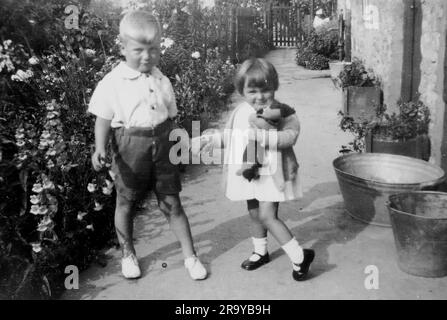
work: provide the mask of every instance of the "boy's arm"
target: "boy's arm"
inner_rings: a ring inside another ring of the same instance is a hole
[[[111,120],[107,120],[97,116],[95,123],[95,151],[92,156],[92,163],[95,170],[98,171],[104,166],[104,160],[106,157],[106,149],[110,131]]]
[[[167,106],[168,112],[168,117],[173,120],[177,115],[178,111],[175,95],[172,84],[171,84],[170,80],[166,77],[165,78],[165,85],[167,86],[169,95],[169,102]]]

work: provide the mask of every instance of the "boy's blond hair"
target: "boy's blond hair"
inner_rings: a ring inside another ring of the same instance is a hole
[[[135,11],[131,11],[125,14],[123,18],[121,19],[119,27],[119,33],[121,42],[125,43],[128,38],[141,42],[146,43],[150,43],[156,39],[161,37],[161,30],[158,20],[150,13],[146,11],[137,10]]]

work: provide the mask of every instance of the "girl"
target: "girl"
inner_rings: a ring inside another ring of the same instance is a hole
[[[225,190],[226,197],[233,201],[245,200],[250,217],[250,231],[254,247],[253,254],[242,263],[241,267],[246,270],[254,270],[270,261],[267,249],[267,231],[269,231],[279,243],[291,260],[293,268],[292,277],[297,281],[304,281],[315,254],[312,249],[303,249],[283,221],[278,218],[278,207],[280,202],[296,199],[302,197],[302,193],[298,177],[298,164],[293,150],[293,146],[298,138],[300,127],[298,119],[294,113],[280,119],[278,130],[268,130],[269,139],[266,139],[266,130],[250,129],[249,119],[254,113],[261,114],[260,110],[268,108],[273,104],[278,103],[274,98],[279,85],[277,73],[273,65],[264,59],[254,58],[244,61],[239,68],[235,77],[235,85],[236,89],[244,99],[235,109],[229,119],[223,140],[225,147],[224,178],[226,183]],[[244,153],[249,140],[256,140],[258,144],[266,149],[266,159],[271,159],[259,169],[259,176],[250,181],[240,174],[241,165],[244,161]],[[273,177],[276,169],[283,170],[284,185],[278,186]],[[283,155],[278,165],[273,166],[275,150]]]

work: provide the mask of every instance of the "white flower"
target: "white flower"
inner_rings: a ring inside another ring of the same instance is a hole
[[[78,212],[77,218],[79,221],[83,220],[83,217],[88,214],[86,213],[88,212]]]
[[[95,200],[95,204],[94,211],[99,211],[103,209],[104,205],[99,203],[96,201]]]
[[[175,78],[179,83],[181,80],[178,74],[177,75],[176,73]]]
[[[3,46],[6,48],[4,49],[8,49],[8,47],[12,44],[12,40],[8,39],[8,40],[3,41]]]
[[[28,158],[27,154],[24,153],[22,154],[23,153],[19,154],[18,158],[20,161],[24,161]]]
[[[17,133],[15,136],[15,137],[17,140],[22,139],[25,137],[24,133],[20,132],[22,133]]]
[[[31,195],[30,198],[30,202],[34,205],[36,205],[40,203],[40,197],[36,195]]]
[[[34,252],[39,253],[42,249],[41,244],[36,242],[35,243],[31,243],[32,247],[32,249]]]
[[[200,56],[200,52],[196,51],[192,53],[191,56],[192,58],[196,59],[200,58],[201,54]]]
[[[174,46],[174,40],[173,40],[170,38],[164,38],[161,44],[161,46],[162,46],[167,49],[168,48],[170,48],[173,44]]]
[[[50,159],[47,163],[47,168],[51,169],[51,168],[55,167],[54,162]]]
[[[90,183],[89,183],[87,187],[87,189],[90,193],[94,193],[92,192],[96,191],[96,184]]]
[[[53,222],[49,216],[45,216],[40,222],[38,226],[37,231],[42,232],[46,231],[48,228],[52,227],[53,223]]]
[[[55,156],[56,154],[56,150],[52,149],[53,150],[48,150],[46,154],[49,156]]]
[[[20,69],[15,74],[11,76],[11,80],[16,81],[25,81],[33,76],[33,72],[31,70],[27,70],[26,72]]]
[[[37,205],[32,205],[30,210],[30,214],[31,213],[35,215],[39,214],[39,206]]]
[[[162,26],[165,31],[169,26],[169,25],[165,23],[166,24],[162,24],[164,25]]]
[[[52,119],[56,117],[57,114],[54,112],[50,112],[47,114],[47,118],[50,119]]]
[[[44,182],[43,188],[46,189],[54,189],[55,186],[54,185],[52,181],[48,180]]]
[[[39,59],[38,61],[37,57],[36,58],[35,56],[31,57],[28,61],[29,64],[31,65],[35,65],[39,63]]]
[[[39,214],[44,215],[48,213],[48,207],[46,206],[40,206],[39,209]]]
[[[43,191],[42,185],[39,183],[37,183],[33,185],[32,191],[36,193],[39,193]]]
[[[48,141],[44,139],[41,139],[39,144],[41,145],[39,146],[46,147],[48,146]]]
[[[188,6],[184,6],[181,10],[183,12],[187,14],[191,14],[191,12],[189,10]]]
[[[25,141],[21,140],[20,140],[16,142],[16,145],[19,147],[21,147],[25,145]]]
[[[96,52],[95,50],[91,49],[87,49],[84,51],[87,57],[91,57],[95,56]]]
[[[106,187],[103,187],[102,190],[103,194],[106,195],[111,195],[111,194],[113,190],[114,189],[110,189]]]
[[[92,224],[88,225],[87,224],[86,229],[88,229],[93,231],[94,229]]]

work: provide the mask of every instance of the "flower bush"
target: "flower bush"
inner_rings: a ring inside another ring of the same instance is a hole
[[[309,35],[306,36],[305,40],[297,45],[296,61],[298,65],[300,65],[312,70],[321,70],[329,68],[329,61],[337,58],[338,50],[337,52],[338,36],[338,26],[336,21],[332,21],[319,27],[315,30],[312,30]]]
[[[354,140],[348,146],[342,146],[342,151],[345,152],[353,151],[358,152],[365,152],[365,138],[368,132],[372,132],[377,137],[382,140],[395,141],[405,141],[414,138],[419,135],[427,134],[429,129],[430,117],[430,110],[418,97],[413,100],[406,102],[401,100],[397,101],[398,113],[394,112],[390,114],[386,112],[387,105],[376,106],[376,117],[372,120],[366,120],[355,121],[352,117],[345,115],[340,110],[339,115],[341,116],[340,127],[343,131],[351,132],[354,136]]]
[[[52,0],[20,1],[6,0],[2,3],[0,41],[0,299],[55,298],[64,290],[65,267],[75,264],[81,272],[93,262],[104,263],[100,252],[104,247],[117,245],[113,222],[114,201],[113,176],[109,170],[110,164],[101,172],[93,171],[90,159],[94,143],[94,117],[86,113],[89,100],[96,85],[121,59],[117,37],[119,20],[122,12],[136,7],[151,10],[158,18],[163,29],[161,68],[173,84],[179,110],[178,122],[182,124],[188,119],[200,119],[203,113],[215,117],[225,106],[225,101],[233,90],[232,79],[235,69],[230,54],[228,42],[221,29],[228,25],[224,0],[215,8],[198,8],[195,1],[178,0],[164,1],[132,1],[123,9],[106,0]],[[263,33],[262,28],[252,33],[250,44],[235,55],[239,58],[254,54],[262,54],[264,38],[257,40]],[[65,10],[71,4],[79,9],[78,28],[67,29],[65,25],[67,14]]]
[[[350,86],[367,87],[380,86],[380,80],[374,73],[372,69],[367,69],[359,58],[354,58],[351,64],[345,65],[343,69],[338,76],[334,81],[334,84],[338,87],[343,89]]]

